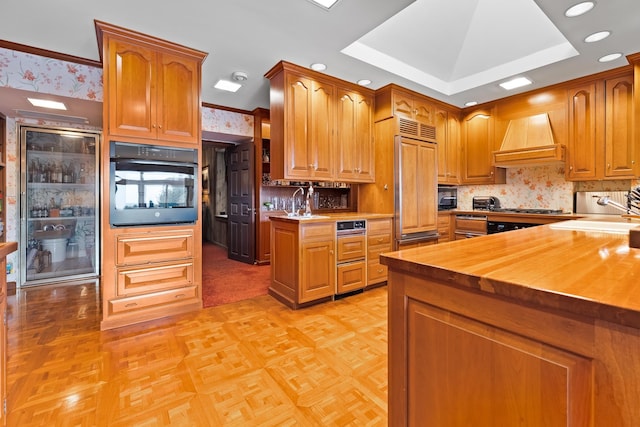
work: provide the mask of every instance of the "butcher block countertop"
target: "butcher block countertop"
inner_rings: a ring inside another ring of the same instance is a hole
[[[310,217],[298,216],[294,216],[290,217],[285,214],[274,212],[274,214],[268,217],[272,220],[277,220],[289,222],[295,222],[304,223],[336,221],[361,220],[385,218],[392,218],[394,214],[367,213],[351,212],[339,213],[315,214]]]
[[[469,239],[454,241],[436,245],[381,254],[381,262],[393,270],[408,273],[443,283],[500,296],[517,303],[559,310],[636,328],[640,328],[640,249],[629,248],[629,234],[620,234],[562,229],[554,229],[552,224]]]

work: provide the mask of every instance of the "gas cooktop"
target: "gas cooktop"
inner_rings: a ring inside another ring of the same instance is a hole
[[[549,209],[538,209],[534,208],[530,209],[526,208],[496,208],[491,210],[492,212],[505,213],[517,213],[532,214],[555,215],[565,213],[561,210]]]

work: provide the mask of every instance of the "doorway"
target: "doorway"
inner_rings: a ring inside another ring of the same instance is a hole
[[[203,242],[212,243],[227,249],[229,258],[246,263],[253,264],[255,260],[255,245],[254,170],[255,166],[254,155],[254,146],[251,142],[238,144],[219,142],[203,141],[202,163],[203,173],[202,213],[203,225]]]

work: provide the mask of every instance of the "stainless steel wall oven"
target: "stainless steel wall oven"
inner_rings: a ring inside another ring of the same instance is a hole
[[[110,146],[110,226],[161,225],[188,223],[194,223],[198,216],[197,202],[198,190],[198,149],[191,149],[111,141]]]

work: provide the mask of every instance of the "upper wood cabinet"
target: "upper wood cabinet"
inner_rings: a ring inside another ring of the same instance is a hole
[[[349,83],[281,60],[265,76],[270,79],[271,163],[271,179],[288,179],[295,180],[369,182],[373,179],[373,160],[367,157],[372,154],[373,134],[372,110],[373,106],[373,91]]]
[[[374,140],[372,135],[373,129],[373,97],[360,94],[351,90],[339,87],[337,93],[337,153],[338,153],[336,178],[340,181],[357,182],[374,182]]]
[[[125,138],[136,138],[184,143],[199,143],[200,138],[201,116],[200,106],[201,66],[206,54],[198,51],[159,40],[131,31],[96,21],[99,42],[102,47],[102,56],[105,72],[104,76],[105,106],[105,126],[109,135]]]
[[[630,74],[602,80],[586,82],[568,89],[568,101],[569,123],[566,178],[572,181],[606,179],[633,179],[635,175],[637,150],[633,141],[634,137],[633,76]]]
[[[495,140],[494,119],[494,113],[490,110],[478,110],[469,114],[464,118],[462,123],[463,131],[462,153],[461,166],[461,184],[500,184],[506,182],[506,176],[505,169],[492,166],[492,152],[497,149]]]
[[[460,184],[459,176],[460,128],[460,122],[458,114],[437,108],[435,115],[435,124],[438,147],[438,184]]]
[[[379,121],[393,116],[411,119],[431,126],[435,126],[435,104],[429,101],[427,97],[411,92],[393,84],[390,84],[376,91],[376,108],[375,121]]]

